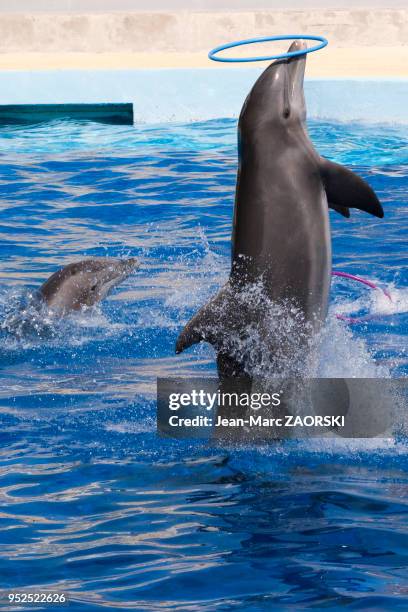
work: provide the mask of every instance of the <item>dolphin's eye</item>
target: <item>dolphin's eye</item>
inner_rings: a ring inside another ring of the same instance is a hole
[[[283,113],[283,117],[286,119],[289,118],[290,114],[290,110],[289,108],[285,108]]]

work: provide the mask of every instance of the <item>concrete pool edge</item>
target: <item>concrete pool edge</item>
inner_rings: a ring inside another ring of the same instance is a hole
[[[223,71],[206,68],[107,70],[96,70],[0,71],[0,104],[72,104],[133,103],[135,122],[151,123],[200,121],[222,117],[236,117],[249,90],[262,68],[224,68]],[[306,78],[305,89],[309,118],[343,121],[362,121],[370,123],[385,123],[408,124],[408,78],[343,78]]]

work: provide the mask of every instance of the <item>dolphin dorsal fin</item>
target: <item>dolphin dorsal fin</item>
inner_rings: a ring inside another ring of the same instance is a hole
[[[344,216],[349,216],[344,209],[356,208],[380,218],[384,216],[382,207],[374,191],[362,178],[343,166],[322,158],[320,166],[320,173],[325,189],[329,206]]]

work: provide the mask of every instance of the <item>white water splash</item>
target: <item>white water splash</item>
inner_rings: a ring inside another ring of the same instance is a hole
[[[317,371],[317,376],[324,378],[375,378],[390,377],[390,370],[376,362],[363,339],[354,335],[351,328],[344,322],[337,320],[330,309],[330,311],[320,337],[319,358],[319,363]]]
[[[301,359],[305,349],[300,349],[301,353],[296,355],[299,348],[299,321],[290,306],[284,307],[268,303],[261,288],[254,288],[241,296],[241,303],[263,310],[262,330],[253,327],[247,329],[245,336],[231,338],[233,353],[238,356],[245,354],[258,375],[272,372],[277,360],[284,360],[289,345],[292,351],[290,357],[286,357],[286,374],[295,373],[307,376],[330,377],[368,378],[390,377],[389,368],[376,363],[363,338],[355,335],[348,324],[336,319],[335,314],[339,312],[350,314],[366,306],[367,295],[356,300],[336,305],[330,310],[325,324],[316,343],[318,347],[317,363],[313,372]],[[181,330],[190,317],[191,311],[195,312],[209,301],[218,291],[228,277],[229,260],[212,251],[204,232],[200,232],[201,242],[204,248],[204,257],[183,268],[183,273],[179,274],[165,302],[165,307],[177,308],[179,316],[176,322]],[[387,312],[399,312],[405,307],[408,300],[408,291],[391,288],[393,303],[380,291],[370,291],[371,304],[370,311]],[[275,342],[277,353],[270,355],[270,346]]]
[[[376,315],[384,315],[403,314],[408,312],[408,287],[398,288],[394,286],[387,287],[391,297],[391,301],[382,291],[372,291],[370,297],[370,313]]]
[[[99,305],[84,309],[64,317],[58,317],[41,301],[35,293],[29,290],[14,290],[8,293],[4,291],[0,293],[0,331],[3,335],[2,348],[12,350],[20,348],[26,349],[43,345],[56,347],[61,345],[77,347],[85,345],[96,338],[104,339],[122,333],[128,326],[110,321],[104,314]]]
[[[335,305],[335,313],[348,316],[358,316],[359,313],[364,312],[364,317],[389,316],[408,312],[408,287],[397,288],[394,284],[383,288],[388,292],[389,296],[385,294],[381,288],[370,291],[354,299],[349,300],[337,301]],[[381,286],[381,282],[374,279],[369,280]]]

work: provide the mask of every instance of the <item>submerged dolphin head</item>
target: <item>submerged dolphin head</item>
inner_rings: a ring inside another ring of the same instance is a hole
[[[127,259],[105,258],[94,258],[70,264],[54,273],[40,288],[40,293],[46,302],[49,308],[62,314],[71,311],[92,306],[106,297],[109,292],[131,274],[138,266],[137,260],[133,258]]]
[[[275,129],[279,127],[286,128],[295,124],[304,124],[306,117],[306,109],[303,88],[304,75],[306,62],[306,53],[286,60],[275,61],[263,72],[254,85],[245,102],[240,115],[240,126],[251,130],[264,129],[268,124]],[[303,41],[294,41],[289,48],[287,52],[306,50],[307,46]]]

